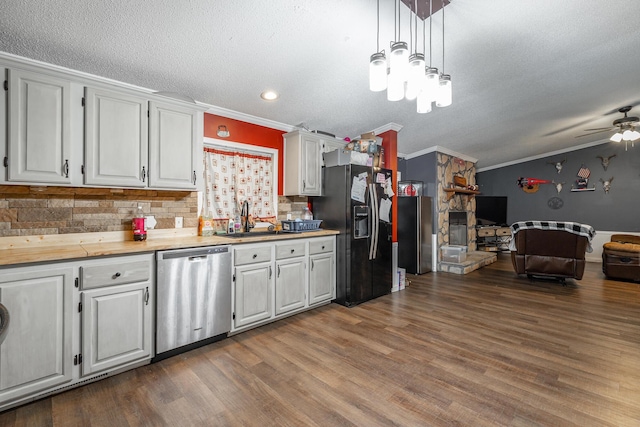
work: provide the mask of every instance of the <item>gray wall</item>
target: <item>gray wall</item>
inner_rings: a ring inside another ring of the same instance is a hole
[[[432,152],[421,156],[407,160],[401,158],[398,163],[398,170],[402,172],[401,181],[414,180],[423,182],[423,195],[432,198],[432,233],[437,233],[437,203],[435,202],[437,197],[437,152]]]
[[[500,196],[508,196],[508,223],[524,220],[549,220],[572,221],[588,224],[599,230],[636,232],[640,231],[640,141],[625,152],[624,144],[608,143],[571,152],[496,169],[477,173],[476,180],[483,195]],[[537,178],[565,182],[561,194],[557,193],[555,186],[549,184],[541,185],[537,193],[527,194],[517,186],[516,182],[519,177]],[[583,163],[591,170],[589,187],[596,186],[596,191],[580,192],[571,192],[571,185],[575,183],[576,174]],[[553,197],[559,197],[563,202],[562,208],[555,210],[550,208],[547,203]],[[605,194],[599,179],[607,179],[614,177],[609,193]],[[556,170],[548,161],[559,161],[567,159],[559,175]],[[608,157],[614,154],[608,168],[605,172],[598,156]]]

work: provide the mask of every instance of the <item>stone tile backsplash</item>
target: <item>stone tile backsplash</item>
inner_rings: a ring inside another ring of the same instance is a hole
[[[176,215],[183,217],[184,228],[197,227],[197,193],[186,191],[171,191],[54,187],[0,186],[0,237],[14,236],[118,231],[131,230],[131,219],[140,203],[146,215],[153,215],[157,222],[156,229],[165,229],[174,228]]]
[[[198,209],[197,192],[116,189],[55,187],[5,186],[0,185],[0,237],[81,233],[120,231],[131,230],[131,220],[139,204],[143,207],[144,215],[154,215],[157,222],[156,229],[174,229],[176,215],[183,217],[184,228],[195,228],[198,224]],[[293,219],[302,217],[303,209],[307,204],[307,197],[278,196],[278,220],[286,220],[287,213],[291,213]]]

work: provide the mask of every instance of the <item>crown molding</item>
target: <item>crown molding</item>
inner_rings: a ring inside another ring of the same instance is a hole
[[[466,161],[472,162],[473,163],[477,163],[478,159],[463,154],[440,146],[434,146],[406,155],[405,158],[407,160],[411,159],[433,152],[437,152],[460,158]]]
[[[531,161],[552,156],[566,153],[604,144],[610,142],[609,139],[605,139],[589,143],[581,144],[581,145],[542,154],[528,157],[495,165],[479,168],[476,171],[477,173],[497,169]]]
[[[232,110],[204,103],[197,103],[209,108],[204,112],[224,117],[270,128],[286,132],[294,131],[297,127],[279,122]]]

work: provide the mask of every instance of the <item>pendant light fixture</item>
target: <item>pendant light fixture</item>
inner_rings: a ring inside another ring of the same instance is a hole
[[[377,0],[377,19],[376,46],[378,51],[370,56],[369,73],[369,86],[371,91],[387,91],[387,97],[388,101],[416,100],[417,113],[427,113],[431,111],[433,101],[439,107],[445,107],[452,104],[451,89],[451,76],[444,73],[444,9],[448,0],[442,0],[443,18],[443,73],[439,74],[437,68],[432,66],[432,23],[433,7],[432,0],[429,0],[429,66],[425,63],[426,43],[425,30],[426,26],[423,19],[423,52],[419,54],[417,36],[418,0],[413,0],[413,8],[409,7],[410,13],[410,39],[412,43],[411,50],[406,42],[401,41],[400,14],[400,0],[394,0],[394,41],[390,42],[390,48],[388,58],[384,51],[379,51],[380,25],[380,0]],[[412,26],[412,16],[414,25]]]
[[[444,73],[445,47],[444,41],[445,33],[445,0],[443,0],[442,15],[442,42],[443,46],[442,51],[442,55],[443,59],[442,64],[442,74],[440,75],[439,84],[438,94],[436,100],[436,107],[446,107],[452,105],[452,91],[451,76]]]
[[[417,0],[414,0],[414,4],[416,12],[414,15],[414,24],[412,32],[413,49],[414,53],[409,56],[409,69],[405,97],[408,100],[413,100],[417,98],[419,92],[424,84],[425,72],[425,62],[424,53],[417,53]]]
[[[380,9],[379,0],[377,2],[377,27],[376,44],[377,51],[370,57],[369,74],[369,80],[370,90],[376,92],[385,90],[387,87],[387,63],[385,53],[379,49],[380,25]]]

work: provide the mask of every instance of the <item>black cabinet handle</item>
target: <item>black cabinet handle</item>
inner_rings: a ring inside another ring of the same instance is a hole
[[[114,280],[120,277],[121,275],[121,273],[120,272],[116,272],[113,276],[113,278]]]
[[[322,247],[322,250],[326,249],[325,248],[324,244]]]
[[[254,254],[253,257],[253,259],[256,259],[257,258],[257,254]]]
[[[142,168],[142,182],[145,182],[146,178],[146,170],[144,165]]]
[[[150,294],[149,293],[149,289],[150,288],[146,287],[145,298],[145,305],[148,305],[149,301]]]
[[[68,159],[65,159],[65,163],[63,167],[63,172],[65,176],[65,178],[68,178],[69,176],[69,164]]]
[[[295,251],[295,249],[291,249],[291,250],[292,255]]]
[[[314,261],[312,258],[311,263],[311,269],[313,272],[314,266]]]
[[[280,277],[280,266],[278,266],[277,277]]]
[[[197,177],[195,169],[193,172],[193,183],[195,186],[197,178]]]
[[[272,268],[273,267],[269,266],[269,279],[273,278],[272,277]]]

